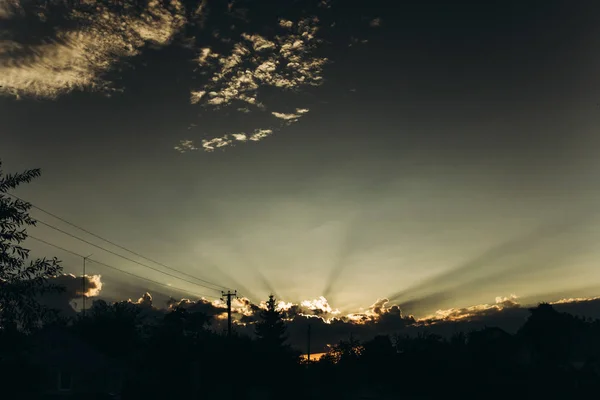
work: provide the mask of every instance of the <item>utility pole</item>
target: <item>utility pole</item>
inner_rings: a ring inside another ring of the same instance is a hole
[[[310,364],[311,346],[311,326],[309,322],[307,330],[307,362],[309,366]]]
[[[228,290],[226,293],[222,291],[222,296],[227,298],[226,302],[227,306],[228,322],[228,337],[230,338],[232,334],[232,328],[231,307],[231,298],[233,297],[237,297],[237,291],[232,292]]]
[[[85,292],[86,294],[86,260],[90,258],[93,254],[91,254],[86,257],[83,257],[83,265],[82,286],[82,314],[84,318],[85,316],[86,311],[85,309],[86,297]]]

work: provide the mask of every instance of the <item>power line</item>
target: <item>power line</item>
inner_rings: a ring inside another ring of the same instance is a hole
[[[178,270],[150,258],[144,256],[136,252],[98,235],[59,216],[41,208],[11,193],[5,193],[14,198],[32,205],[30,206],[58,220],[84,232],[92,236],[129,253],[163,267],[167,269],[178,273],[188,277],[205,283],[209,285],[215,286],[220,289],[211,288],[203,285],[198,285],[212,290],[229,289],[229,288],[197,277]],[[85,242],[110,253],[134,262],[140,265],[153,269],[153,268],[110,251],[93,244]],[[67,233],[41,221],[37,220],[43,224],[75,238],[84,241],[84,240]],[[164,272],[154,269],[157,271],[164,273]]]
[[[109,268],[145,281],[147,281],[157,285],[184,292],[191,294],[195,296],[199,296],[215,298],[220,298],[217,296],[207,295],[200,293],[201,294],[196,293],[177,287],[172,286],[147,278],[138,275],[118,268],[102,262],[90,259],[88,258],[87,258],[89,262],[93,262],[107,268]],[[66,249],[62,247],[38,238],[28,234],[28,238],[30,238],[75,256],[84,258],[86,257],[73,251]]]
[[[35,220],[38,222],[52,229],[92,246],[129,261],[163,274],[183,281],[191,284],[206,288],[212,290],[219,291],[221,290],[211,287],[193,282],[161,270],[117,253],[95,244],[63,230],[59,228],[53,226],[45,222],[40,220]]]

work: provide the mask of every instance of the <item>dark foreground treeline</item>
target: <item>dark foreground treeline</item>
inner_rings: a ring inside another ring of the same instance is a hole
[[[285,326],[272,298],[256,326],[256,337],[217,333],[210,329],[211,321],[206,315],[179,309],[171,311],[155,323],[141,323],[139,307],[127,302],[112,304],[97,301],[84,318],[53,324],[27,335],[6,329],[0,333],[0,399],[52,398],[85,399],[104,398],[141,399],[356,399],[491,398],[563,399],[600,398],[600,322],[586,320],[555,311],[550,305],[543,304],[532,310],[528,319],[514,336],[495,327],[463,334],[459,332],[447,339],[435,335],[420,333],[417,337],[395,336],[379,336],[363,342],[350,338],[332,346],[325,356],[309,365],[300,359],[299,354],[285,345]]]
[[[467,333],[458,332],[448,339],[432,334],[420,333],[416,337],[398,336],[379,336],[363,343],[350,339],[337,344],[313,366],[312,377],[317,385],[333,395],[346,383],[359,389],[365,387],[365,398],[416,398],[492,398],[563,399],[600,398],[600,321],[592,321],[557,312],[547,303],[530,310],[530,315],[516,334],[512,335],[498,328],[490,327]]]

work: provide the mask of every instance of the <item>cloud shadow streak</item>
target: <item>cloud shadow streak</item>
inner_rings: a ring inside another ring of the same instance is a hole
[[[441,293],[456,285],[462,285],[457,282],[464,282],[465,279],[469,279],[469,275],[482,272],[483,267],[504,257],[526,251],[545,239],[557,236],[564,233],[573,228],[590,221],[590,212],[585,212],[572,217],[565,221],[560,221],[547,224],[538,228],[526,235],[507,241],[488,250],[463,264],[425,280],[404,290],[389,296],[390,301],[400,301],[407,300],[428,288],[434,291],[438,288],[437,293]],[[436,297],[443,298],[441,295]]]

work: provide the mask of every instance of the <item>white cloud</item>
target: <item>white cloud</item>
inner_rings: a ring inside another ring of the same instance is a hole
[[[75,9],[68,17],[80,23],[80,29],[57,31],[57,40],[35,45],[25,45],[9,39],[4,41],[0,47],[0,94],[19,96],[30,96],[46,98],[54,98],[62,94],[81,89],[107,90],[111,84],[100,78],[101,73],[108,71],[121,57],[130,57],[139,54],[141,47],[146,43],[164,45],[170,42],[176,32],[184,25],[183,8],[178,0],[172,0],[170,9],[164,8],[158,0],[151,0],[140,14],[135,17],[118,14],[110,11],[99,3],[93,14]],[[15,49],[27,54],[22,56],[16,55]]]
[[[600,296],[595,296],[597,297],[591,297],[565,298],[555,301],[549,303],[553,305],[562,304],[573,303],[588,302],[598,300],[600,300]]]
[[[210,61],[210,59],[218,58],[220,56],[216,53],[212,52],[210,48],[206,47],[208,48],[204,48],[200,49],[200,53],[197,60],[200,65],[202,66],[206,64]]]
[[[329,304],[326,298],[321,296],[317,299],[309,300],[305,300],[300,303],[301,306],[309,310],[314,311],[320,312],[320,313],[336,315],[341,313],[338,309],[333,309]]]
[[[70,298],[75,298],[83,294],[87,297],[94,297],[99,295],[102,289],[103,283],[101,279],[101,275],[90,275],[76,276],[72,274],[62,274],[52,279],[50,283],[61,286],[65,289],[64,294]],[[82,290],[82,280],[85,276],[85,294]]]
[[[268,38],[254,33],[241,33],[239,42],[232,45],[230,54],[218,54],[208,47],[200,49],[197,61],[202,68],[202,72],[213,71],[204,87],[191,91],[190,98],[191,103],[217,109],[237,103],[236,111],[248,113],[252,108],[266,110],[266,106],[259,100],[259,89],[263,87],[275,87],[283,90],[294,91],[306,86],[317,86],[323,83],[323,67],[327,59],[313,55],[315,48],[320,41],[316,38],[318,18],[301,19],[295,23],[289,20],[279,19],[279,27],[289,29],[289,33]],[[210,151],[230,145],[237,141],[259,141],[272,134],[273,129],[257,129],[251,134],[242,133],[234,135],[230,134],[202,141],[204,150]],[[305,108],[297,108],[295,113],[272,112],[273,116],[283,120],[282,126],[296,121],[309,110]]]
[[[298,119],[301,115],[299,114],[274,112],[270,113],[273,115],[277,118],[285,120],[294,120]]]
[[[259,141],[265,138],[273,133],[273,130],[269,129],[256,129],[250,137],[249,140],[254,141]]]
[[[148,292],[145,292],[137,301],[133,301],[130,299],[128,299],[128,303],[129,302],[143,306],[148,307],[152,307],[153,303],[153,299],[152,295]]]
[[[284,19],[280,19],[279,22],[279,26],[283,28],[291,29],[293,26],[293,22],[289,20]]]
[[[258,52],[275,48],[276,46],[274,42],[268,40],[261,36],[256,34],[252,35],[247,34],[243,32],[242,38],[252,43],[253,50]]]
[[[84,275],[87,279],[86,286],[86,291],[85,296],[88,297],[92,297],[97,296],[100,294],[103,284],[101,280],[101,275]]]
[[[433,314],[418,320],[420,322],[452,321],[467,320],[480,316],[501,311],[506,308],[518,307],[517,296],[512,294],[508,297],[496,297],[495,304],[482,304],[461,308],[453,308],[442,310],[438,310]]]
[[[243,143],[248,141],[257,142],[274,133],[272,129],[255,129],[250,135],[243,132],[228,134],[210,139],[206,139],[202,140],[202,148],[208,152],[212,152],[220,148],[232,145],[236,142],[240,142]],[[196,150],[196,148],[191,140],[181,142],[186,142],[188,147],[193,147],[192,150]],[[181,144],[175,148],[182,147],[186,148],[186,146]]]
[[[286,35],[276,36],[271,40],[257,34],[242,33],[240,42],[234,44],[229,55],[221,55],[211,58],[212,51],[205,48],[201,50],[201,56],[197,61],[203,65],[210,64],[218,68],[210,78],[208,83],[202,89],[192,91],[192,93],[207,92],[212,95],[203,101],[204,106],[224,106],[236,101],[244,102],[257,107],[264,108],[263,104],[258,100],[258,88],[266,86],[277,87],[282,89],[295,90],[303,86],[316,86],[322,83],[322,68],[328,59],[315,56],[311,53],[319,42],[316,37],[318,19],[305,19],[299,21],[296,28]],[[193,102],[201,102],[203,98],[193,95]],[[289,27],[291,21],[281,20],[279,23]]]
[[[206,91],[194,91],[192,92],[191,93],[191,100],[190,100],[192,104],[195,104],[201,101],[201,100],[204,96],[206,93]]]
[[[212,152],[217,149],[232,145],[236,142],[245,142],[250,141],[257,142],[265,138],[273,133],[273,129],[255,129],[252,134],[240,133],[227,134],[220,137],[216,137],[211,139],[206,139],[202,141],[202,148],[208,152]],[[192,141],[182,141],[179,146],[176,146],[176,150],[184,152],[190,149],[195,150],[197,149]],[[178,150],[183,147],[184,151]]]
[[[82,308],[80,301],[82,297],[89,298],[98,296],[101,293],[102,287],[101,275],[94,275],[76,276],[72,274],[61,274],[46,282],[63,288],[64,290],[60,292],[54,292],[52,291],[41,294],[39,300],[45,306],[54,309],[67,316],[75,316],[75,308]],[[82,289],[82,279],[85,279],[85,293]]]
[[[287,113],[275,112],[271,112],[272,115],[279,119],[283,120],[288,125],[292,123],[297,122],[300,117],[305,114],[309,112],[309,109],[301,108],[297,108],[295,113]]]
[[[202,143],[202,147],[203,147],[205,151],[210,152],[214,151],[215,149],[227,146],[231,144],[233,140],[229,138],[229,135],[227,135],[223,137],[218,137],[208,140],[203,140]]]

